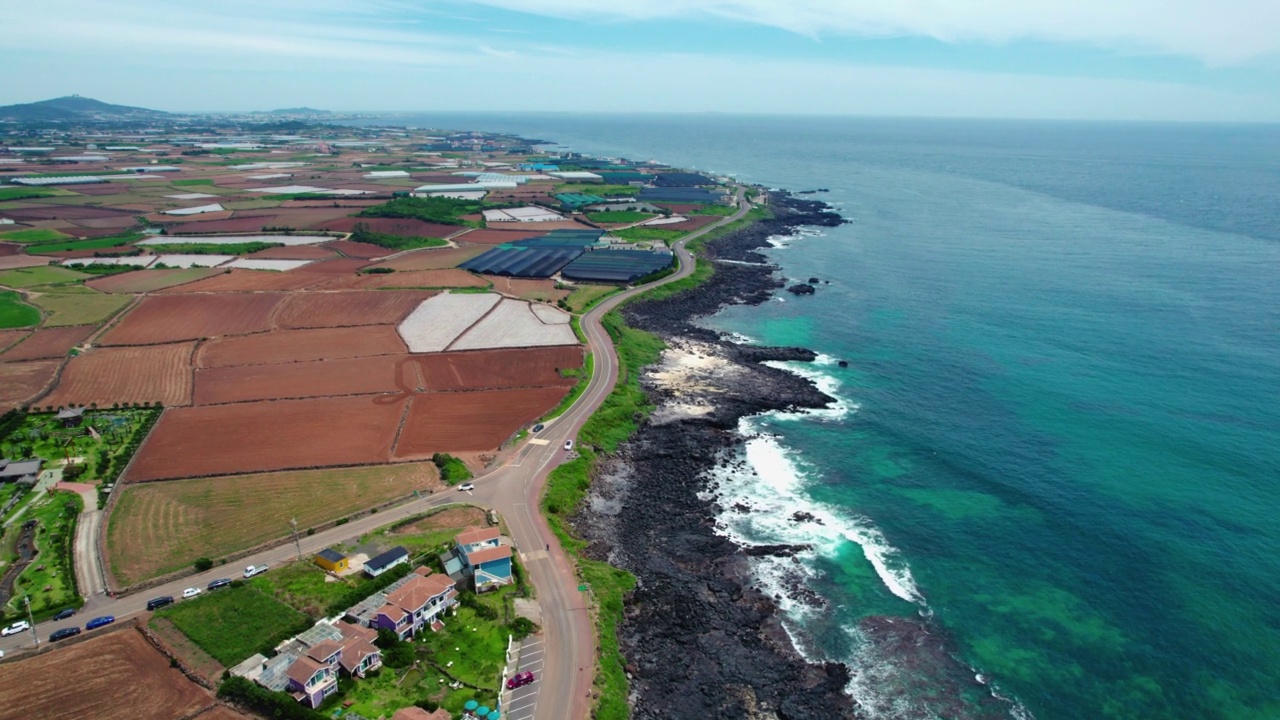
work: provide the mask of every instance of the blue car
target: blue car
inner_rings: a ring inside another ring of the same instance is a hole
[[[67,608],[55,615],[53,619],[55,621],[59,621],[67,619],[75,615],[75,609],[71,608]]]
[[[113,623],[116,619],[112,616],[103,616],[94,618],[87,622],[85,628],[87,630],[93,630]]]

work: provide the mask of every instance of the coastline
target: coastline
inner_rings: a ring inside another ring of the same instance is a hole
[[[708,473],[728,464],[728,450],[742,443],[738,430],[740,419],[774,411],[794,411],[827,407],[833,400],[806,378],[774,365],[783,362],[812,362],[818,356],[809,350],[741,345],[693,323],[728,305],[765,303],[783,285],[774,266],[756,251],[769,245],[769,238],[790,234],[802,226],[833,226],[845,221],[824,204],[779,192],[771,196],[773,216],[709,241],[699,257],[716,271],[693,289],[651,300],[641,297],[621,308],[627,326],[654,334],[669,346],[660,362],[642,368],[640,382],[654,410],[617,452],[601,459],[585,501],[571,519],[575,530],[588,544],[583,554],[634,574],[637,586],[627,597],[617,632],[630,681],[633,717],[701,717],[710,714],[739,717],[818,716],[857,717],[845,689],[851,680],[850,669],[838,663],[813,664],[805,659],[784,627],[777,597],[770,597],[755,581],[751,556],[789,557],[805,548],[785,545],[744,549],[715,531],[716,504],[706,497]],[[803,596],[803,586],[788,589]]]

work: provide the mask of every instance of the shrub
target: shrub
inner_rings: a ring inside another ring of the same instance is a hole
[[[204,572],[211,569],[214,565],[213,561],[206,557],[200,557],[194,563],[195,572]]]

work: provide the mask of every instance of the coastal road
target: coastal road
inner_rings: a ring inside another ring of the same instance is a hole
[[[506,464],[474,480],[475,491],[443,490],[299,539],[303,558],[331,545],[346,542],[403,519],[450,503],[465,502],[497,510],[504,518],[536,593],[542,615],[543,669],[535,684],[538,692],[534,720],[586,719],[589,715],[596,654],[593,613],[587,593],[579,592],[573,565],[556,540],[539,509],[539,499],[549,471],[573,455],[563,449],[564,441],[575,438],[581,427],[611,392],[617,380],[618,361],[615,349],[601,321],[605,314],[630,298],[648,290],[689,276],[695,269],[693,257],[685,247],[688,242],[745,216],[751,207],[740,187],[735,195],[736,213],[690,234],[672,246],[679,264],[676,272],[660,280],[619,293],[598,304],[582,317],[580,324],[594,358],[593,374],[584,392],[568,410],[527,441]],[[165,595],[180,597],[184,587],[204,587],[215,578],[238,578],[244,565],[278,565],[298,558],[298,550],[291,542],[261,552],[235,563],[176,580],[144,592],[114,599],[101,594],[90,596],[77,617],[60,623],[45,622],[36,627],[42,645],[53,630],[80,625],[93,616],[112,615],[118,620],[144,611],[149,598]],[[30,632],[17,636],[0,639],[0,647],[6,654],[34,647]]]

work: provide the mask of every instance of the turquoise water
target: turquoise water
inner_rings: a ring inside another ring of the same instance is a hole
[[[662,159],[791,189],[823,187],[851,224],[783,242],[769,253],[788,277],[830,279],[816,295],[727,310],[707,323],[763,343],[807,345],[827,358],[810,371],[842,400],[837,410],[804,417],[766,417],[743,425],[755,474],[719,478],[719,493],[750,497],[781,514],[725,522],[725,529],[745,542],[815,541],[806,569],[810,585],[832,602],[825,610],[790,607],[793,635],[809,655],[847,661],[866,678],[849,689],[859,703],[883,717],[932,717],[940,712],[925,691],[890,703],[876,696],[885,686],[908,683],[862,642],[853,626],[867,615],[925,616],[948,637],[960,659],[1036,718],[1280,718],[1280,217],[1280,129],[1272,127],[1113,125],[656,116],[630,119],[545,116],[521,118],[433,118],[435,124],[514,130],[550,138],[584,151]],[[823,526],[775,521],[793,508],[820,512]]]

